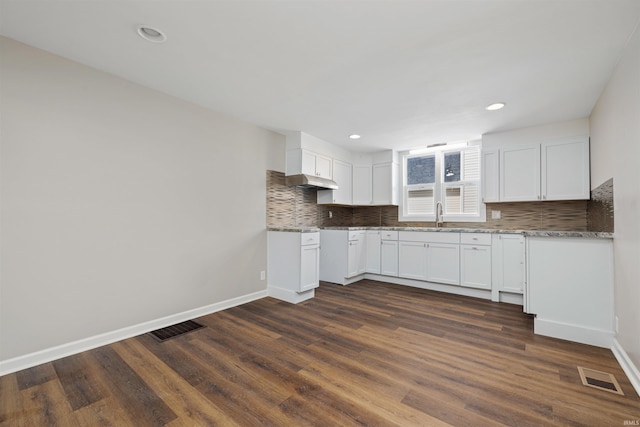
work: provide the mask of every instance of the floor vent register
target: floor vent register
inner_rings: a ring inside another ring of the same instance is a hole
[[[583,385],[614,393],[621,395],[625,395],[613,374],[582,367],[578,367],[579,374]]]
[[[189,320],[184,322],[183,322],[163,328],[153,331],[149,332],[155,339],[161,342],[180,336],[199,329],[205,326],[193,320]]]

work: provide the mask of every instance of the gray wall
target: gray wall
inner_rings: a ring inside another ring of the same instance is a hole
[[[614,201],[615,236],[614,241],[615,265],[615,312],[619,319],[619,332],[616,338],[636,367],[640,369],[640,194],[640,86],[640,30],[636,29],[623,56],[591,114],[591,185],[594,189],[612,177],[615,184]]]
[[[1,209],[0,361],[6,360],[266,289],[266,281],[260,281],[260,270],[266,270],[266,168],[282,169],[284,137],[16,42],[0,37],[1,71],[0,105]]]

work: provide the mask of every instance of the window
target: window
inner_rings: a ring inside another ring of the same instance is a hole
[[[403,158],[403,201],[399,216],[401,221],[435,221],[435,211],[436,203],[440,202],[443,207],[443,217],[445,221],[485,221],[485,216],[480,201],[480,146],[474,146],[452,149],[445,146],[422,154],[406,154]]]

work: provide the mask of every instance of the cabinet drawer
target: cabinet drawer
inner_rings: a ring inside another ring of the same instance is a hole
[[[318,232],[314,232],[312,233],[301,233],[301,246],[318,244],[320,243],[320,233]]]
[[[408,232],[400,231],[399,234],[399,240],[402,241],[423,242],[430,243],[447,243],[456,244],[460,243],[460,233],[456,232],[420,232],[406,231]]]
[[[485,233],[461,233],[460,238],[460,244],[481,245],[491,245],[491,234]]]
[[[398,240],[398,231],[381,230],[381,239],[384,240]]]
[[[367,231],[358,230],[360,231],[349,231],[348,236],[348,240],[351,241],[358,240],[362,240],[365,238],[366,232]]]

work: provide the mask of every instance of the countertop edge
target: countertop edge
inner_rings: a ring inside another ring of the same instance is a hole
[[[317,227],[267,227],[267,231],[280,232],[289,232],[310,233],[319,232],[321,228]]]
[[[276,227],[269,226],[266,231],[285,232],[314,233],[323,230],[348,231],[358,231],[375,230],[398,231],[435,232],[483,233],[488,234],[519,234],[528,237],[540,237],[583,238],[614,239],[614,233],[604,232],[574,231],[540,230],[516,230],[494,229],[458,228],[411,227],[369,227],[365,226],[353,227],[297,227],[293,226],[285,227],[284,226]]]

